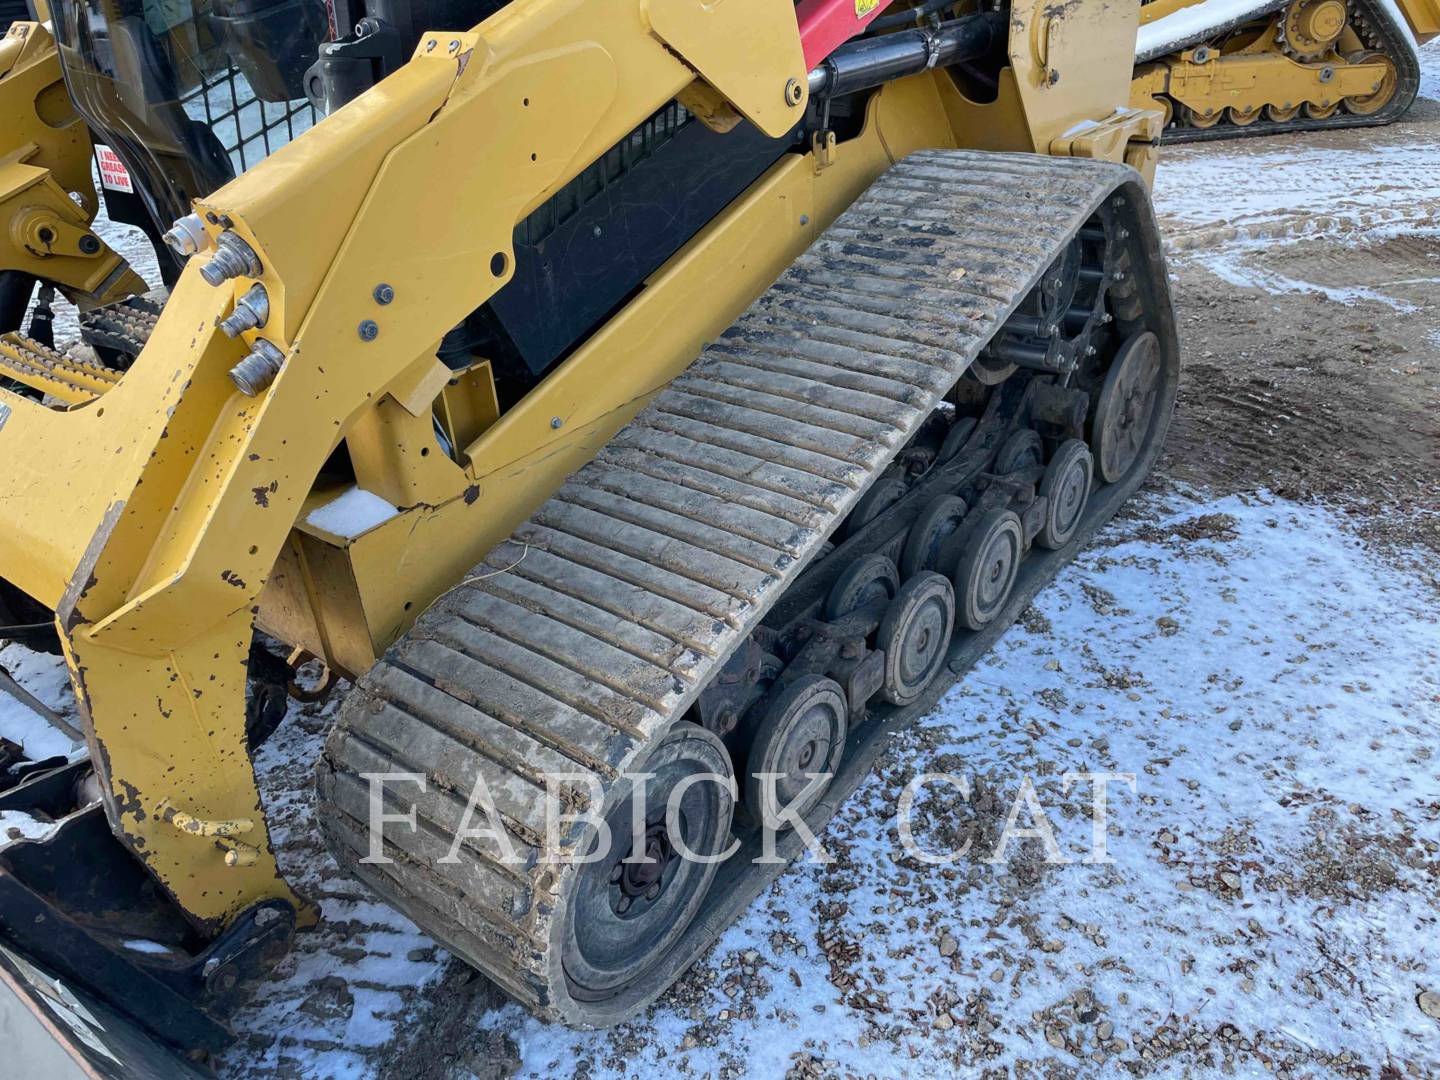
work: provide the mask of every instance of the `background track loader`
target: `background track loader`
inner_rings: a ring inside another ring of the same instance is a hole
[[[1186,141],[1390,123],[1409,109],[1420,83],[1416,47],[1440,33],[1440,7],[1432,0],[1182,0],[1145,0],[1142,5],[1131,103],[1136,108],[1159,109],[1165,115],[1165,140]]]

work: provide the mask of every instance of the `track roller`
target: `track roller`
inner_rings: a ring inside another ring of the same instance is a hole
[[[1035,541],[1039,546],[1053,550],[1063,547],[1073,536],[1082,517],[1093,479],[1093,459],[1089,449],[1080,439],[1069,439],[1058,447],[1041,480],[1038,494],[1046,499],[1046,511],[1044,521]]]
[[[951,582],[939,573],[924,571],[908,579],[901,588],[885,615],[877,633],[877,647],[885,653],[883,697],[893,705],[907,705],[918,699],[944,664],[955,619],[955,596]]]
[[[980,630],[996,617],[1003,607],[1013,586],[1025,549],[1024,527],[1019,517],[1012,509],[996,508],[984,513],[969,530],[955,573],[954,590],[960,624],[972,630]]]
[[[823,797],[843,755],[848,727],[848,706],[844,690],[833,680],[818,674],[805,674],[782,686],[773,697],[756,707],[763,710],[747,756],[745,771],[745,805],[754,820],[789,826],[778,818],[780,808],[793,806],[802,816]],[[769,777],[774,786],[769,787],[765,777]]]
[[[893,599],[899,587],[900,576],[893,561],[883,554],[871,553],[854,560],[841,572],[827,596],[823,611],[825,619],[835,621],[873,601]]]
[[[952,495],[940,495],[929,502],[909,530],[899,564],[900,574],[907,578],[927,569],[947,572],[952,567],[956,555],[955,540],[961,530],[968,508],[963,498]]]

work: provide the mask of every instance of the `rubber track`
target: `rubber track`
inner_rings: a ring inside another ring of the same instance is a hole
[[[464,580],[441,598],[359,683],[343,704],[319,768],[320,819],[337,861],[543,1018],[581,1025],[612,1023],[654,999],[779,869],[726,863],[694,925],[647,997],[616,1011],[572,999],[563,974],[559,931],[573,869],[540,863],[545,811],[541,770],[588,774],[608,786],[664,734],[822,545],[828,535],[946,393],[1072,235],[1113,194],[1143,225],[1145,258],[1160,263],[1147,192],[1132,169],[1099,161],[933,150],[911,156],[884,175],[718,340]],[[460,864],[438,864],[479,772],[528,865],[502,866],[495,849],[473,844]],[[417,811],[420,827],[387,829],[389,865],[365,864],[366,772],[425,772],[428,788],[396,784],[389,812]],[[824,805],[822,822],[868,770],[879,747],[850,759]],[[584,839],[576,830],[561,839],[566,850]]]
[[[1397,82],[1394,98],[1377,112],[1366,115],[1348,114],[1343,107],[1327,120],[1310,120],[1302,114],[1289,121],[1258,120],[1248,125],[1235,125],[1223,119],[1212,128],[1169,126],[1162,132],[1161,142],[1167,144],[1221,140],[1340,128],[1384,125],[1400,118],[1410,107],[1418,93],[1420,82],[1419,59],[1407,27],[1396,23],[1389,10],[1377,0],[1346,0],[1350,18],[1362,40],[1369,46],[1385,53],[1396,64]],[[1220,23],[1178,45],[1168,56],[1234,27]],[[1275,5],[1275,10],[1284,9],[1286,1]]]

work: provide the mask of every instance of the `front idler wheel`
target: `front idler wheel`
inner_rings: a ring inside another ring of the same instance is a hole
[[[843,689],[833,680],[819,674],[806,674],[785,685],[762,707],[763,711],[747,756],[745,783],[745,806],[754,819],[773,828],[788,827],[788,822],[777,820],[780,808],[792,807],[802,817],[818,803],[828,789],[843,756],[848,728],[848,703]],[[759,778],[763,775],[773,778],[773,788]],[[767,794],[773,793],[773,802],[767,802]]]
[[[1091,443],[1096,469],[1102,481],[1112,484],[1124,478],[1138,459],[1153,425],[1161,382],[1161,355],[1159,338],[1151,331],[1141,331],[1122,344],[1107,372],[1096,404],[1091,431]]]
[[[578,1001],[613,1002],[623,1009],[626,998],[638,1000],[654,989],[649,974],[662,964],[699,911],[719,864],[686,856],[719,856],[726,850],[733,813],[733,771],[723,742],[699,725],[679,721],[631,773],[650,775],[644,790],[640,844],[635,843],[637,808],[636,788],[630,782],[616,788],[603,817],[609,828],[609,846],[603,857],[580,866],[565,916],[563,965],[570,992]],[[595,844],[606,838],[597,832]],[[674,814],[666,812],[673,800]]]
[[[1053,550],[1061,548],[1074,536],[1083,514],[1093,478],[1093,458],[1087,446],[1080,439],[1068,439],[1057,449],[1040,483],[1038,494],[1048,500],[1044,523],[1035,540],[1038,545]]]
[[[900,589],[879,627],[876,645],[885,655],[882,695],[891,705],[906,706],[917,700],[944,664],[955,623],[955,595],[950,581],[938,573],[927,571],[911,576]]]
[[[1013,586],[1024,551],[1024,532],[1021,520],[1014,512],[1006,509],[996,509],[988,512],[976,522],[964,545],[954,579],[955,600],[960,624],[972,630],[981,630],[1001,612]]]

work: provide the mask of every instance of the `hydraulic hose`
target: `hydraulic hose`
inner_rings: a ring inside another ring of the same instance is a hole
[[[1005,16],[999,12],[985,12],[950,21],[933,30],[916,29],[851,40],[843,45],[809,72],[808,83],[811,97],[831,97],[866,89],[938,66],[970,62],[985,57],[1005,41]]]

